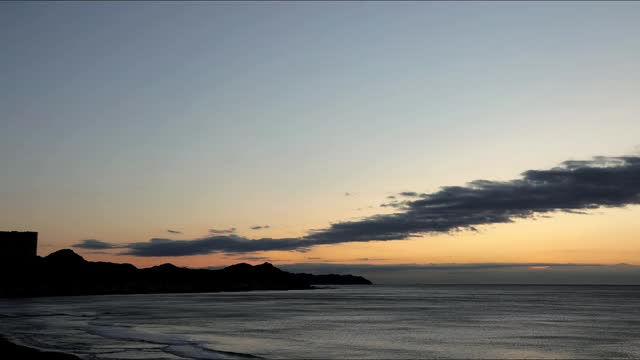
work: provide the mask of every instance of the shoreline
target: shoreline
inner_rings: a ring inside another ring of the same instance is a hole
[[[58,352],[43,351],[33,348],[16,344],[10,341],[4,336],[0,334],[0,358],[13,359],[24,359],[47,360],[80,360],[80,358],[74,355]]]

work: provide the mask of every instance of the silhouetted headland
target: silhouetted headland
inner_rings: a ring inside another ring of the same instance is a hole
[[[15,231],[0,231],[0,262],[10,261],[15,262],[35,257],[37,253],[37,245],[38,233],[30,231],[25,232]]]
[[[171,264],[166,264],[138,270],[134,265],[105,262],[89,262],[71,250],[65,249],[53,253],[43,258],[35,256],[14,261],[6,260],[0,266],[2,273],[2,282],[0,286],[0,297],[17,297],[149,293],[215,292],[224,291],[277,290],[312,289],[314,284],[372,284],[369,280],[359,276],[345,275],[319,275],[290,273],[279,269],[269,263],[254,266],[244,263],[237,264],[218,270],[180,268]]]

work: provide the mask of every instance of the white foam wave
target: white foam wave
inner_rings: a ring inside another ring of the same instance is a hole
[[[250,355],[227,352],[217,351],[209,349],[193,344],[189,345],[175,345],[169,346],[163,350],[171,354],[192,359],[206,359],[225,360],[248,359],[258,359],[258,358]]]
[[[88,332],[92,334],[108,338],[131,341],[139,341],[164,345],[178,345],[189,344],[189,342],[186,338],[175,335],[170,335],[159,333],[157,333],[133,327],[117,326],[94,326],[89,327]]]
[[[158,333],[134,327],[101,325],[92,325],[87,332],[99,336],[112,339],[143,342],[159,345],[166,345],[163,351],[170,354],[191,359],[225,359],[256,359],[257,357],[247,354],[219,351],[209,349],[198,343],[191,341],[185,337],[180,335]]]

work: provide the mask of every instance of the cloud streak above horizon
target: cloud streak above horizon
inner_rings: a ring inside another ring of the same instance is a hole
[[[237,229],[234,227],[227,229],[209,229],[209,233],[217,235],[224,235],[231,234],[235,233]]]
[[[252,230],[256,230],[269,229],[270,227],[270,225],[258,225],[254,226],[251,226],[250,229]]]
[[[120,246],[106,242],[94,239],[89,239],[85,240],[82,240],[80,243],[72,245],[72,247],[93,250],[103,250],[110,249],[119,248]]]
[[[95,240],[73,245],[79,248],[94,249],[125,248],[125,255],[144,256],[183,256],[216,253],[247,253],[259,251],[284,250],[306,251],[313,246],[357,242],[402,240],[425,234],[446,233],[457,230],[476,230],[477,226],[512,222],[517,219],[531,218],[535,215],[553,212],[583,212],[603,207],[621,207],[640,203],[640,156],[600,157],[582,161],[569,160],[549,170],[526,170],[520,178],[508,181],[475,180],[464,186],[448,186],[430,194],[405,191],[397,195],[403,199],[382,205],[397,209],[397,213],[373,215],[359,220],[338,222],[324,229],[312,231],[304,237],[275,239],[269,238],[251,239],[233,234],[216,234],[206,238],[187,240],[153,239],[147,242],[139,242],[122,245],[115,245]]]

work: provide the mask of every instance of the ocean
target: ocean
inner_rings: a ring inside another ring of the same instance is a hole
[[[0,334],[17,343],[46,350],[72,353],[86,359],[365,359],[419,359],[430,358],[479,359],[640,358],[640,286],[521,286],[511,285],[471,286],[451,285],[447,286],[343,286],[327,289],[292,291],[261,291],[237,293],[125,295],[38,298],[14,300],[0,299]]]

